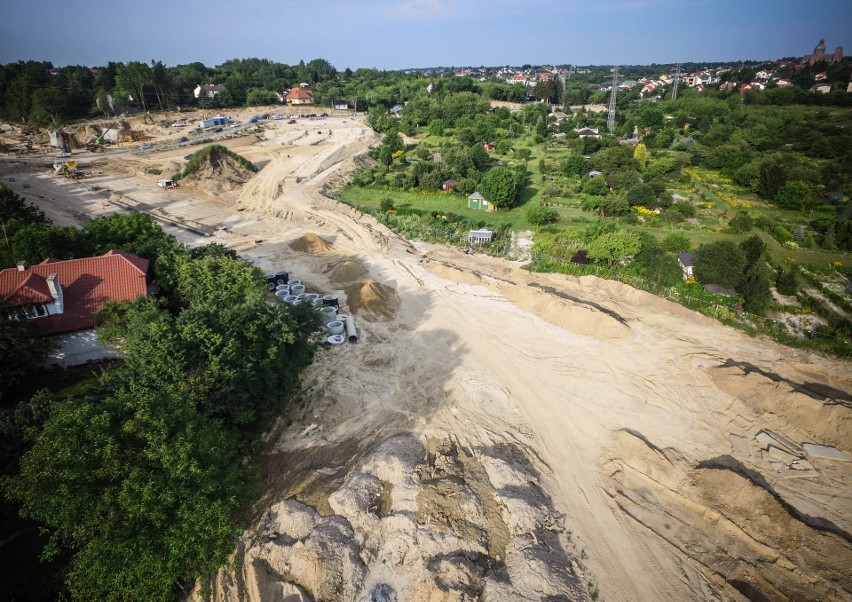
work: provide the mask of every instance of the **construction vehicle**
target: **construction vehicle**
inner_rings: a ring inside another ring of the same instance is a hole
[[[170,179],[162,179],[158,181],[158,186],[168,189],[174,189],[178,188],[178,183]]]
[[[86,173],[78,169],[78,165],[76,161],[67,161],[63,163],[57,162],[53,164],[54,171],[58,175],[62,175],[74,179],[80,179],[86,176]]]

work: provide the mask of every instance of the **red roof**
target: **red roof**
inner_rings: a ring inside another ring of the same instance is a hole
[[[147,284],[146,277],[149,261],[131,254],[118,251],[110,251],[103,256],[61,261],[52,258],[22,271],[14,267],[0,271],[0,298],[10,305],[52,303],[53,299],[45,279],[55,272],[63,294],[63,313],[26,320],[42,334],[55,334],[91,328],[95,326],[95,314],[107,301],[129,301],[141,296],[147,296]]]
[[[4,300],[7,304],[15,306],[30,304],[53,303],[53,298],[47,284],[46,278],[38,274],[25,272],[20,272],[24,277],[16,288],[7,295],[4,295]]]
[[[311,91],[300,88],[292,88],[287,94],[285,98],[287,100],[299,100],[310,99],[314,97]]]

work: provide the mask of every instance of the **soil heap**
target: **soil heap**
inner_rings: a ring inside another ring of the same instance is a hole
[[[214,149],[203,157],[197,169],[180,180],[182,185],[189,185],[202,190],[215,193],[229,191],[239,188],[251,179],[254,174],[241,164],[223,151],[218,149]]]
[[[313,233],[314,232],[308,232],[291,243],[290,248],[296,251],[313,254],[323,253],[333,249],[333,245],[329,242]]]
[[[395,316],[400,303],[395,289],[371,279],[369,279],[362,283],[357,283],[345,289],[347,297],[347,305],[354,314],[363,316],[375,320],[392,320]]]

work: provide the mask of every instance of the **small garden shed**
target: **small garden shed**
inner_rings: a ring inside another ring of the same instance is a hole
[[[468,197],[468,207],[472,209],[477,209],[490,212],[496,210],[496,207],[486,199],[478,192],[475,192]]]

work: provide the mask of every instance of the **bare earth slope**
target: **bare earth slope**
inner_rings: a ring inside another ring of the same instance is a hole
[[[354,160],[351,154],[376,140],[362,124],[353,120],[267,133],[263,141],[234,142],[233,149],[264,167],[235,197],[192,197],[181,191],[151,193],[143,176],[115,175],[126,203],[138,202],[176,221],[211,227],[208,239],[236,247],[267,271],[286,269],[313,290],[338,294],[343,312],[357,318],[359,343],[323,349],[304,378],[303,402],[276,425],[260,463],[264,497],[235,553],[236,568],[222,571],[209,586],[214,600],[442,600],[585,600],[596,590],[607,600],[851,599],[849,568],[852,564],[852,371],[847,364],[749,337],[681,307],[616,282],[529,273],[503,261],[402,241],[371,219],[321,196],[317,190],[340,177]],[[47,205],[63,191],[42,178],[24,174],[38,191]],[[101,208],[70,191],[62,200],[90,213]],[[177,229],[184,241],[196,243],[199,236]]]

